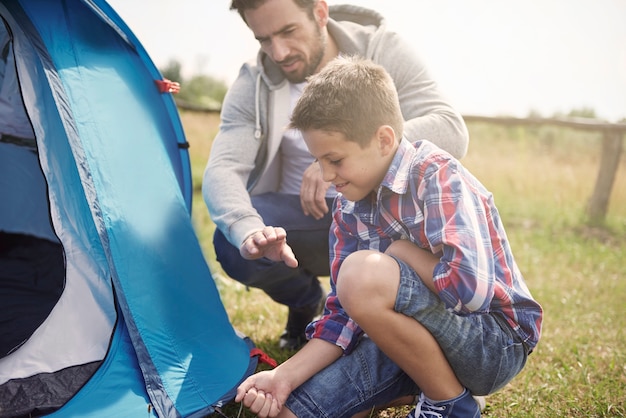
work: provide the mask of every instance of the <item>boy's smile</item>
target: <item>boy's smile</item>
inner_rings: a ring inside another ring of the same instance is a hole
[[[394,135],[390,138],[380,137],[381,127],[363,149],[357,142],[346,139],[345,135],[338,132],[312,129],[302,133],[311,154],[319,161],[324,181],[332,182],[338,192],[342,194],[347,200],[356,201],[363,199],[371,192],[377,189],[385,175],[397,146]]]

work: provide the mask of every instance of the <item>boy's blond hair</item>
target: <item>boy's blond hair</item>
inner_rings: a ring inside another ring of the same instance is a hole
[[[383,125],[392,126],[398,142],[402,136],[404,123],[395,86],[392,79],[385,69],[369,60],[354,56],[339,56],[331,61],[318,73],[311,76],[292,114],[290,127],[304,131],[312,129],[342,133],[348,140],[356,142],[363,147],[368,144],[379,127]]]

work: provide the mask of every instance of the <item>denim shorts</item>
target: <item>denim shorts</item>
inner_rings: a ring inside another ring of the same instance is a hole
[[[400,283],[394,310],[414,318],[428,329],[438,342],[445,354],[459,381],[475,395],[485,395],[500,389],[518,374],[525,365],[528,353],[527,348],[498,313],[488,313],[460,316],[446,310],[440,299],[426,287],[417,274],[406,264],[397,259],[400,266]],[[350,417],[356,413],[387,404],[402,396],[417,395],[421,389],[365,335],[351,354],[342,357],[294,390],[285,404],[298,418],[341,417]]]

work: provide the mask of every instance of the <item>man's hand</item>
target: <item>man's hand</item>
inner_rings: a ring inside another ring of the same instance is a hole
[[[291,248],[286,241],[286,232],[283,228],[279,227],[266,226],[265,228],[250,235],[243,243],[240,248],[240,253],[243,258],[251,260],[265,257],[273,261],[282,261],[288,266],[294,268],[298,266],[298,262]]]
[[[321,219],[329,210],[325,199],[326,193],[331,183],[323,180],[320,166],[318,162],[315,162],[307,168],[303,174],[300,193],[300,200],[304,215],[312,216],[316,219]]]

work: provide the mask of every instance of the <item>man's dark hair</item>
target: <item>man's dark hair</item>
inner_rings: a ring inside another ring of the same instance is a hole
[[[266,0],[232,0],[230,10],[236,10],[240,15],[243,20],[247,23],[243,13],[247,10],[255,9],[263,4]],[[313,10],[315,3],[316,5],[317,0],[292,0],[300,9],[306,10],[310,17],[313,18]]]

